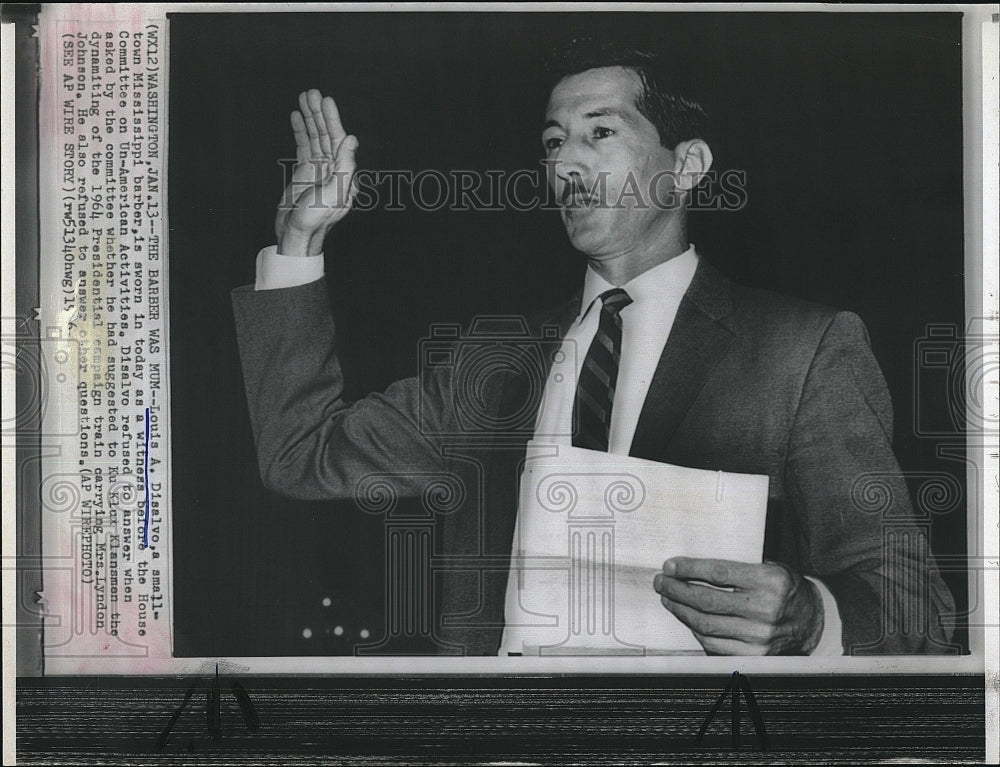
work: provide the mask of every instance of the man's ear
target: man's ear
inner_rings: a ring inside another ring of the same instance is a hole
[[[703,179],[711,167],[713,160],[713,156],[710,148],[704,140],[696,138],[679,143],[674,149],[675,159],[676,188],[680,191],[685,192],[694,189]]]

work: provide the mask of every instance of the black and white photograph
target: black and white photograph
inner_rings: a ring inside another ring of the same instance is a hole
[[[668,652],[673,646],[715,654],[954,654],[968,652],[966,461],[957,422],[947,458],[935,453],[949,438],[923,436],[955,421],[947,387],[961,371],[921,364],[922,345],[941,350],[964,335],[960,17],[944,15],[702,14],[361,14],[334,17],[194,15],[171,18],[171,342],[176,652],[201,656],[390,653],[523,654],[533,637],[555,652]],[[572,473],[633,476],[620,520],[610,508],[559,510],[564,498],[540,499],[522,519],[525,476],[535,454],[561,447],[568,494],[604,491],[575,484]],[[678,530],[673,505],[698,505],[706,474],[664,476],[594,452],[707,471],[767,477],[763,487],[739,487],[735,504],[692,509],[706,530]],[[569,528],[579,517],[595,526],[572,545]]]
[[[19,730],[36,764],[58,740],[71,753],[231,755],[362,758],[369,740],[239,741],[300,724],[287,701],[351,729],[336,695],[351,689],[376,731],[410,709],[422,724],[369,756],[416,761],[454,687],[470,688],[485,707],[443,745],[448,760],[553,759],[547,746],[476,740],[511,699],[540,707],[539,721],[558,728],[556,710],[581,713],[577,757],[710,760],[749,742],[795,761],[815,752],[863,760],[914,756],[923,737],[928,758],[983,762],[996,627],[996,371],[995,216],[996,18],[987,6],[699,6],[616,5],[194,6],[39,6],[4,11],[17,43],[17,205],[3,258],[18,295],[4,306],[5,436],[5,487],[17,477],[16,514],[3,502],[15,615]],[[81,717],[83,679],[109,729],[93,741],[46,730],[60,713]],[[603,742],[588,717],[626,689],[617,741]],[[632,744],[657,706],[671,709],[672,745]],[[106,746],[131,694],[151,716],[136,735]],[[852,720],[887,695],[891,701],[854,743]],[[497,726],[514,742],[525,723],[501,714]],[[951,735],[926,729],[955,717]]]

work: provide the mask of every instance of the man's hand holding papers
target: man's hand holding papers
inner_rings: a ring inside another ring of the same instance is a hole
[[[512,580],[507,590],[505,651],[528,654],[667,654],[696,652],[750,654],[810,652],[818,642],[823,626],[822,602],[815,585],[776,563],[761,563],[769,477],[694,469],[534,440],[529,446],[522,483]]]
[[[654,578],[654,587],[660,595],[663,606],[690,628],[708,654],[761,655],[788,654],[808,654],[818,645],[824,625],[821,598],[816,585],[779,563],[751,564],[726,560],[674,557],[664,562],[663,571]],[[718,587],[709,589],[704,583]]]

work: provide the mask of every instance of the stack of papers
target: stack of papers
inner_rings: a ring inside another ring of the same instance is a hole
[[[506,598],[504,643],[500,654],[613,654],[632,655],[701,653],[702,648],[690,630],[662,606],[652,581],[667,558],[682,556],[761,563],[768,493],[768,476],[699,470],[566,446],[531,441],[523,474],[512,567]]]

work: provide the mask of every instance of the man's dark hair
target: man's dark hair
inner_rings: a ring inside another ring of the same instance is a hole
[[[671,150],[680,142],[695,138],[705,138],[708,126],[707,114],[702,105],[680,92],[665,70],[664,62],[655,53],[626,46],[617,42],[599,41],[589,38],[576,38],[564,47],[555,50],[547,61],[546,69],[551,78],[549,92],[565,77],[592,69],[618,66],[633,70],[640,78],[641,88],[635,106],[657,129],[661,144]]]

